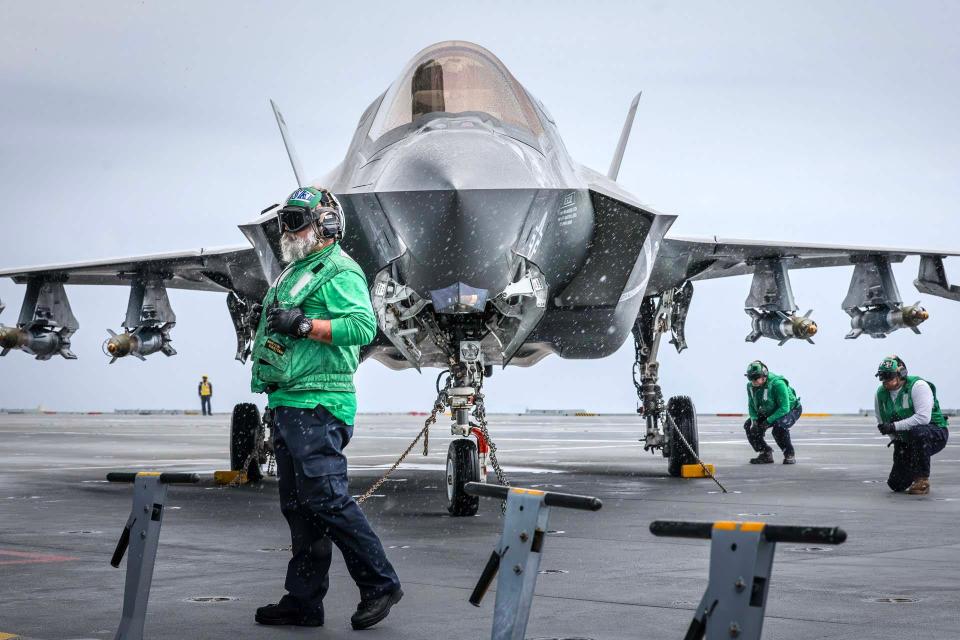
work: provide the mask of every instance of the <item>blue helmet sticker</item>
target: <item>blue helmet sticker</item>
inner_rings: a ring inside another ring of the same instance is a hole
[[[310,206],[311,202],[320,194],[318,194],[306,188],[300,188],[292,194],[288,199],[288,203],[292,203],[294,201],[299,201],[304,203],[304,206]]]

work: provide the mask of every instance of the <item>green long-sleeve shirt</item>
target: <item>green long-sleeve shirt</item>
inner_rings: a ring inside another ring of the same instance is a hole
[[[767,377],[765,384],[756,388],[749,382],[747,383],[748,411],[751,419],[756,420],[761,417],[765,418],[768,423],[772,423],[789,413],[797,404],[799,399],[785,378],[771,372]]]
[[[353,346],[357,348],[372,341],[377,327],[364,277],[355,272],[343,271],[321,286],[302,303],[303,313],[310,319],[329,319],[331,323],[331,344],[338,346]],[[355,393],[317,390],[288,391],[278,390],[269,394],[268,404],[271,408],[282,406],[311,409],[321,404],[333,415],[348,425],[354,424],[357,405]]]

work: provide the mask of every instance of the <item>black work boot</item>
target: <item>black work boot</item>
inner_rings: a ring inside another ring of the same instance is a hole
[[[791,453],[785,453],[784,455],[783,464],[788,465],[796,464],[795,454]]]
[[[281,599],[279,603],[266,605],[257,609],[255,617],[256,622],[265,625],[287,625],[312,627],[323,626],[324,620],[322,611],[310,611],[303,609],[298,601],[287,593]]]
[[[762,452],[757,456],[749,461],[752,464],[770,464],[774,462],[772,450],[767,450]]]
[[[397,589],[377,598],[366,600],[362,600],[358,605],[357,610],[351,618],[351,623],[354,630],[361,630],[370,628],[385,618],[389,613],[392,606],[401,600],[403,594],[402,590],[398,587]]]

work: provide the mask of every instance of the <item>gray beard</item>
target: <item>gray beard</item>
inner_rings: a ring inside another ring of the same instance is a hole
[[[283,233],[280,238],[281,260],[288,264],[302,259],[317,249],[320,239],[315,229],[311,228],[310,233],[305,237],[301,237],[287,233]]]

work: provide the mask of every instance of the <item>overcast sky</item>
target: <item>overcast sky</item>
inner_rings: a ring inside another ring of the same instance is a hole
[[[632,95],[645,91],[620,175],[622,185],[659,211],[680,215],[670,234],[960,249],[960,4],[935,2],[671,3],[487,2],[480,3],[412,3],[0,2],[0,217],[0,266],[11,267],[245,243],[237,227],[296,186],[267,101],[273,97],[282,108],[307,174],[320,176],[341,160],[362,110],[389,85],[416,51],[439,40],[465,39],[489,48],[552,113],[574,158],[605,173]],[[936,381],[943,405],[960,406],[958,375],[960,304],[918,294],[912,286],[917,260],[894,267],[905,303],[921,299],[932,313],[920,337],[901,330],[885,340],[843,340],[850,321],[840,307],[853,268],[798,272],[791,278],[801,313],[811,307],[821,328],[815,344],[746,343],[748,276],[697,284],[687,326],[689,350],[678,356],[665,343],[661,371],[665,394],[689,393],[701,411],[744,410],[744,366],[757,357],[790,379],[809,411],[852,410],[872,405],[875,367],[884,354],[900,352],[913,372]],[[194,408],[199,375],[209,374],[215,386],[215,411],[249,399],[249,368],[233,361],[235,338],[222,295],[170,291],[178,322],[172,334],[179,356],[108,362],[99,345],[124,320],[126,287],[67,287],[81,328],[72,341],[80,360],[38,362],[17,351],[0,360],[0,406],[81,410],[125,408]],[[488,409],[497,412],[549,407],[631,412],[636,400],[630,377],[632,343],[602,361],[573,361],[550,357],[533,368],[499,370],[487,384]],[[393,372],[373,361],[362,364],[357,376],[361,410],[427,410],[432,403],[434,373]],[[4,324],[15,324],[24,287],[0,281]],[[947,271],[960,283],[960,258]]]

